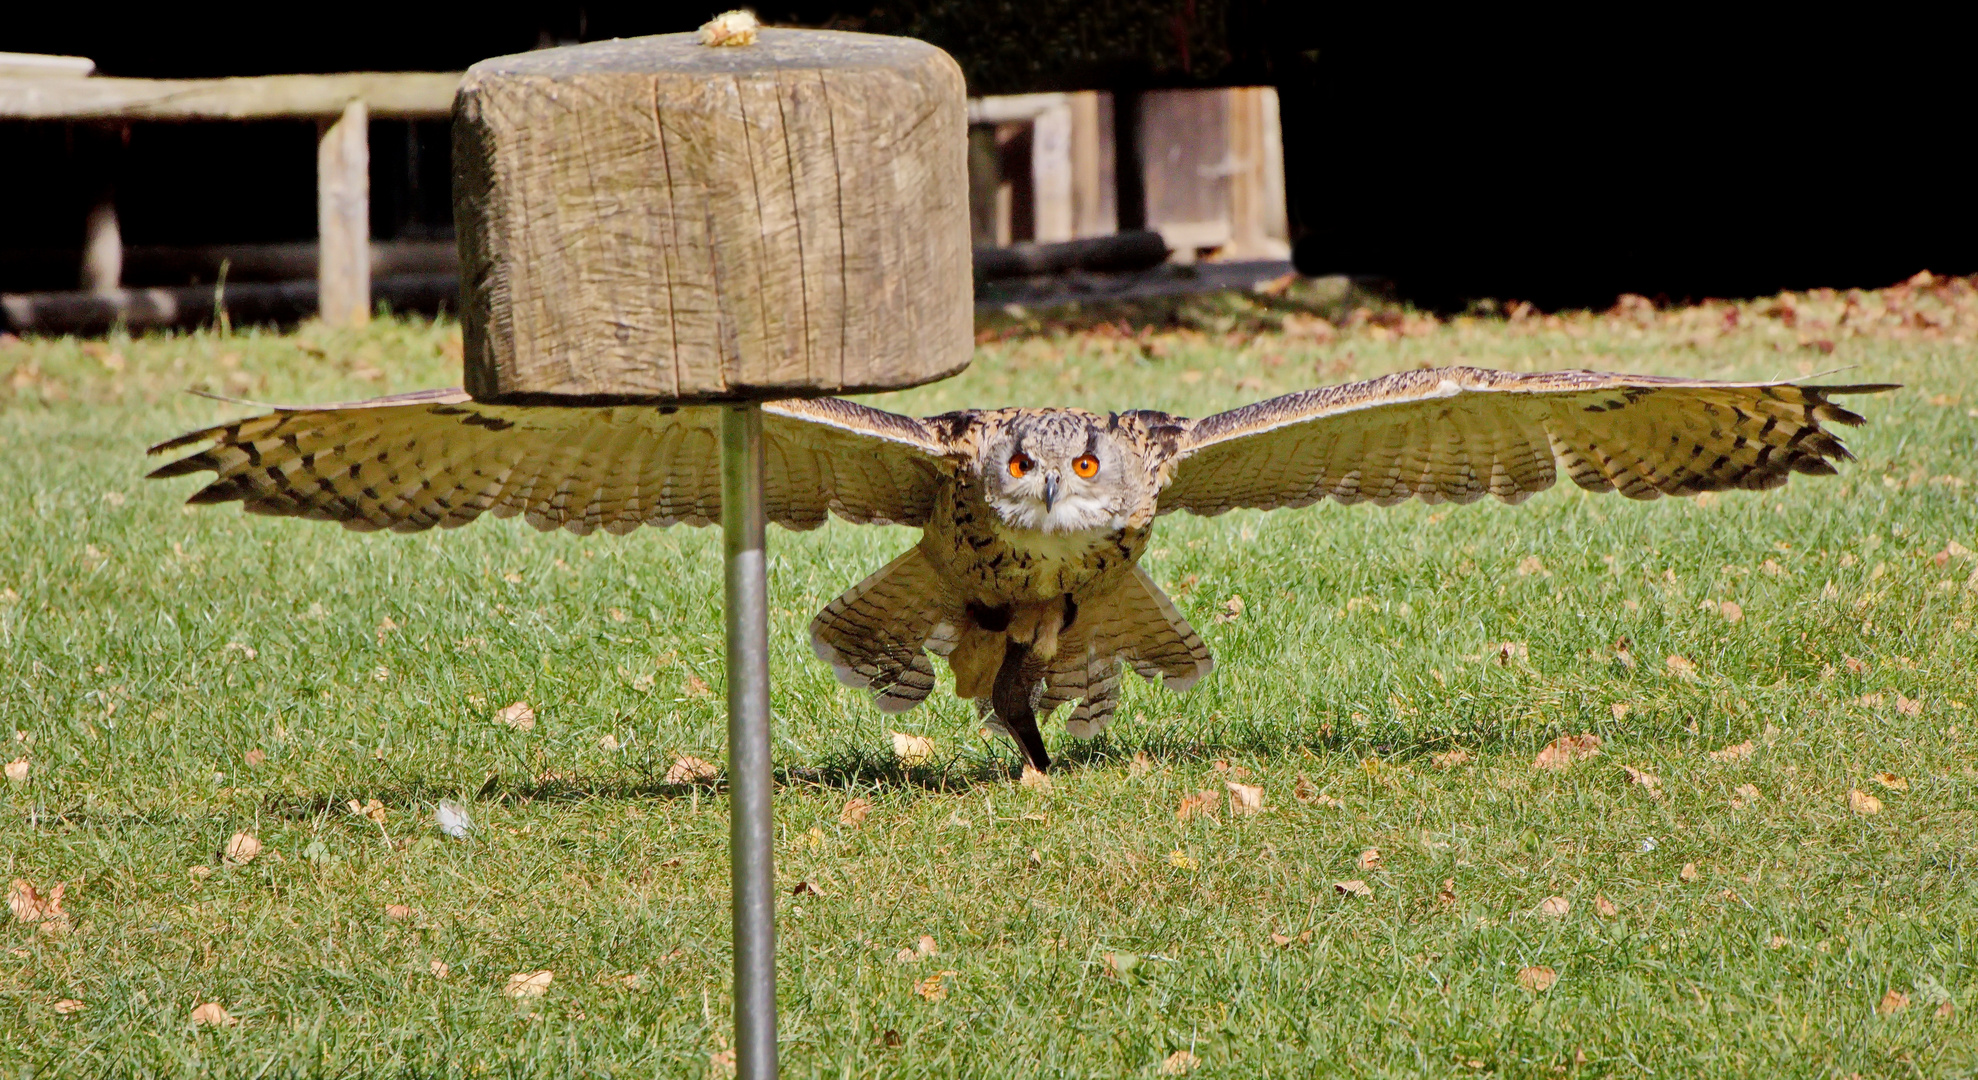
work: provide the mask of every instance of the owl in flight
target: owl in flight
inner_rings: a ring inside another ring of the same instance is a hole
[[[976,701],[987,725],[1012,737],[1032,767],[1049,767],[1036,719],[1075,701],[1066,730],[1084,739],[1101,731],[1115,710],[1120,664],[1182,691],[1214,667],[1203,640],[1139,564],[1158,514],[1299,507],[1330,497],[1342,503],[1469,502],[1488,494],[1513,504],[1553,484],[1560,465],[1581,488],[1639,498],[1782,486],[1793,472],[1827,476],[1852,455],[1823,424],[1859,425],[1863,418],[1829,399],[1893,386],[1725,382],[1576,371],[1526,374],[1453,366],[1298,392],[1196,420],[1147,410],[1100,415],[1077,409],[966,410],[917,419],[838,399],[794,399],[764,404],[766,516],[792,530],[817,528],[831,512],[851,522],[919,527],[917,544],[828,604],[810,624],[812,647],[846,684],[873,692],[883,712],[907,711],[924,699],[936,682],[929,652],[947,658],[958,695]],[[190,498],[195,504],[241,501],[250,512],[340,521],[349,529],[414,531],[521,513],[536,528],[623,533],[641,525],[710,524],[720,520],[719,420],[715,406],[493,406],[448,389],[338,405],[289,409],[193,432],[151,448],[153,454],[212,443],[151,473],[155,479],[213,470],[218,478]]]

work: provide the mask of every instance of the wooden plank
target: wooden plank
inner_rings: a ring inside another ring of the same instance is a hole
[[[364,100],[373,118],[434,119],[450,116],[459,73],[355,73],[330,75],[286,75],[215,79],[163,80],[94,77],[72,78],[0,77],[0,119],[241,120],[283,118],[335,119],[351,100]]]
[[[106,293],[71,291],[0,294],[0,313],[9,329],[15,333],[100,335],[121,327],[131,331],[193,328],[212,323],[221,307],[234,327],[260,323],[292,324],[315,314],[319,308],[319,286],[315,280],[235,284],[119,289]],[[458,280],[454,274],[407,274],[375,279],[371,300],[383,302],[393,310],[434,314],[454,307],[459,295]]]
[[[370,319],[370,295],[368,114],[364,102],[354,100],[345,106],[339,119],[325,127],[318,144],[318,182],[321,318],[335,326],[362,326]]]
[[[1031,146],[1031,165],[1033,204],[1033,239],[1040,243],[1063,242],[1075,236],[1073,139],[1074,123],[1072,105],[1067,99],[1040,113],[1033,122]]]
[[[1119,231],[1116,209],[1116,189],[1111,95],[1098,92],[1082,92],[1069,95],[1072,124],[1071,146],[1073,237],[1106,237]]]
[[[0,52],[0,77],[41,78],[73,78],[90,76],[95,70],[95,61],[85,57],[63,55],[8,52]]]
[[[770,28],[751,46],[708,49],[693,35],[668,35],[546,50],[477,64],[464,79],[455,124],[456,226],[460,233],[468,389],[478,397],[508,399],[722,399],[889,388],[938,378],[964,366],[972,349],[963,87],[946,54],[911,39]]]
[[[1145,93],[1141,100],[1141,149],[1144,165],[1147,226],[1165,237],[1176,261],[1192,262],[1199,250],[1219,248],[1230,240],[1228,109],[1225,90],[1174,90]]]
[[[1286,236],[1281,149],[1276,141],[1280,138],[1275,110],[1275,89],[1267,87],[1245,87],[1226,90],[1228,106],[1230,240],[1218,257],[1237,259],[1287,259],[1291,253]]]

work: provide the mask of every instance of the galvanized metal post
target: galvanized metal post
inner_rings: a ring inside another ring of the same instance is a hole
[[[737,1080],[773,1080],[777,1073],[772,787],[768,669],[764,473],[761,411],[757,403],[721,406],[722,523],[724,532],[726,664],[729,723],[729,776],[735,1043]]]

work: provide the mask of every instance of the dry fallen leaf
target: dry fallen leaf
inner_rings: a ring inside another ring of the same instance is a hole
[[[1951,1018],[1955,1015],[1955,1007],[1953,1003],[1949,1001],[1944,1001],[1937,1009],[1934,1014],[1937,1019],[1942,1020],[1947,1020]]]
[[[709,1059],[709,1071],[711,1075],[725,1080],[736,1075],[737,1065],[737,1052],[733,1047],[711,1052]]]
[[[801,880],[791,890],[791,896],[823,896],[822,890],[810,880]]]
[[[1878,772],[1871,778],[1878,784],[1886,789],[1897,791],[1907,791],[1909,787],[1908,781],[1904,778],[1888,772]]]
[[[547,970],[531,972],[519,972],[510,975],[502,991],[503,995],[515,999],[526,999],[542,997],[547,993],[554,979],[554,972]]]
[[[1622,768],[1629,783],[1639,786],[1652,799],[1659,799],[1663,796],[1661,778],[1657,775],[1633,766],[1623,765]]]
[[[1562,896],[1554,895],[1544,899],[1538,907],[1538,913],[1549,918],[1563,918],[1571,912],[1571,902]]]
[[[840,825],[848,827],[855,827],[863,823],[872,808],[872,804],[866,799],[859,797],[854,797],[846,803],[837,819]]]
[[[934,753],[935,747],[931,739],[921,736],[896,731],[889,732],[896,757],[902,765],[909,767],[917,766],[928,760]]]
[[[1281,947],[1287,946],[1295,940],[1294,938],[1277,932],[1274,929],[1269,936],[1269,940],[1275,945]]]
[[[1744,614],[1741,606],[1734,602],[1726,600],[1718,605],[1719,614],[1728,622],[1736,623],[1742,620]]]
[[[243,757],[244,763],[250,767],[258,767],[265,763],[267,756],[263,750],[257,748],[247,751]]]
[[[1263,808],[1263,787],[1248,785],[1232,781],[1224,783],[1230,797],[1229,804],[1232,814],[1243,815],[1260,813]]]
[[[1534,768],[1555,770],[1564,769],[1579,761],[1598,755],[1602,740],[1595,734],[1583,733],[1577,736],[1569,735],[1559,736],[1542,749],[1532,763]]]
[[[1685,679],[1694,679],[1696,675],[1696,667],[1694,663],[1686,658],[1675,654],[1670,654],[1665,661],[1666,667],[1671,675]]]
[[[1199,862],[1180,849],[1175,849],[1169,854],[1168,861],[1173,868],[1185,870],[1193,870],[1199,867]]]
[[[1847,802],[1850,810],[1859,816],[1869,816],[1879,813],[1883,806],[1879,799],[1858,789],[1851,789],[1847,797]]]
[[[938,948],[936,940],[932,935],[924,934],[918,938],[914,947],[916,953],[923,957],[930,957],[938,954]]]
[[[429,973],[436,979],[447,979],[450,975],[450,965],[440,960],[435,959],[429,963]]]
[[[1153,763],[1144,751],[1137,751],[1128,767],[1127,774],[1130,778],[1139,776],[1149,773],[1153,768]]]
[[[1466,750],[1458,748],[1432,755],[1431,762],[1435,767],[1444,769],[1451,768],[1468,763],[1472,760],[1472,755]]]
[[[1747,783],[1735,788],[1730,802],[1733,809],[1738,809],[1762,798],[1761,792],[1754,785]]]
[[[1877,1006],[1876,1012],[1882,1015],[1889,1015],[1907,1008],[1910,1003],[1910,999],[1908,995],[1892,988],[1887,991]]]
[[[1197,792],[1184,796],[1176,810],[1177,820],[1185,821],[1198,816],[1212,814],[1220,807],[1221,793],[1211,789]]]
[[[937,974],[918,981],[914,988],[915,993],[931,1003],[938,1003],[946,998],[948,991],[942,975]]]
[[[1187,1049],[1173,1051],[1157,1069],[1157,1074],[1165,1076],[1185,1076],[1200,1066],[1200,1059]]]
[[[1922,703],[1920,699],[1911,699],[1898,692],[1895,696],[1897,710],[1901,715],[1915,716],[1920,715],[1922,708]]]
[[[527,732],[533,730],[537,721],[534,709],[525,701],[517,701],[497,711],[494,718],[499,722],[519,731]]]
[[[1611,705],[1610,710],[1614,720],[1618,722],[1625,719],[1629,711],[1630,707],[1628,703],[1616,702]]]
[[[1516,977],[1519,984],[1529,990],[1536,992],[1546,992],[1558,981],[1558,974],[1554,969],[1544,966],[1527,966],[1519,970]]]
[[[666,784],[677,785],[688,785],[714,782],[720,776],[719,768],[711,763],[693,756],[683,754],[676,757],[663,779]]]
[[[1612,918],[1618,914],[1618,907],[1603,895],[1597,894],[1594,903],[1595,913],[1604,918]]]
[[[44,933],[61,934],[71,929],[71,917],[61,907],[67,883],[57,883],[45,893],[39,891],[30,883],[23,879],[16,879],[11,883],[7,896],[8,907],[16,920],[24,923],[37,924]]]
[[[238,1024],[238,1019],[232,1016],[223,1006],[216,1002],[207,1002],[198,1006],[192,1011],[190,1019],[195,1025],[206,1026],[232,1027]]]
[[[1782,935],[1775,933],[1769,938],[1767,943],[1768,947],[1775,950],[1782,948],[1788,944],[1788,939]]]
[[[1536,555],[1524,557],[1516,566],[1516,573],[1520,576],[1526,576],[1544,573],[1545,569],[1543,561]]]
[[[223,859],[226,864],[235,866],[244,865],[257,857],[263,851],[263,845],[257,838],[246,832],[237,832],[230,837],[223,850]]]
[[[1339,881],[1334,883],[1335,891],[1342,895],[1364,898],[1371,898],[1372,890],[1364,881],[1356,879],[1355,880]]]
[[[1715,762],[1730,762],[1742,760],[1750,757],[1756,748],[1752,740],[1748,740],[1739,744],[1728,745],[1718,750],[1709,752],[1709,757]]]
[[[917,963],[920,958],[912,948],[901,948],[895,954],[894,959],[896,963],[903,964],[910,964]]]
[[[1686,862],[1679,871],[1678,878],[1684,882],[1693,882],[1699,877],[1699,870],[1696,864],[1692,862]]]
[[[387,904],[384,909],[386,919],[394,921],[405,921],[413,918],[413,911],[408,905],[400,904]]]
[[[1294,798],[1301,803],[1310,803],[1319,797],[1319,793],[1304,774],[1300,771],[1293,793]]]
[[[707,682],[693,672],[688,672],[685,677],[684,684],[685,694],[689,697],[700,697],[707,696],[711,693],[711,689]]]
[[[1051,778],[1045,773],[1026,763],[1023,768],[1019,780],[1020,786],[1042,790],[1050,790],[1052,786]]]
[[[58,1015],[66,1016],[73,1015],[82,1011],[88,1006],[80,1000],[64,998],[53,1002],[51,1008]]]
[[[1242,615],[1245,609],[1245,602],[1240,595],[1232,594],[1222,605],[1214,617],[1214,622],[1218,624],[1227,624],[1238,620]]]
[[[1357,859],[1357,868],[1363,872],[1367,872],[1380,870],[1383,864],[1382,855],[1378,848],[1369,848],[1360,853]]]
[[[18,784],[24,784],[29,780],[31,771],[30,761],[24,757],[5,764],[4,771],[8,781]]]
[[[1437,897],[1438,902],[1444,905],[1452,905],[1457,898],[1454,892],[1454,878],[1445,878],[1438,892]]]

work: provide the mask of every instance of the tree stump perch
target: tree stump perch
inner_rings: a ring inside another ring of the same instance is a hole
[[[468,70],[455,105],[455,203],[461,243],[467,389],[485,401],[731,400],[900,388],[952,375],[967,364],[973,345],[964,88],[959,68],[944,52],[915,40],[836,32],[763,29],[755,45],[710,49],[691,33],[596,43],[487,60]]]

